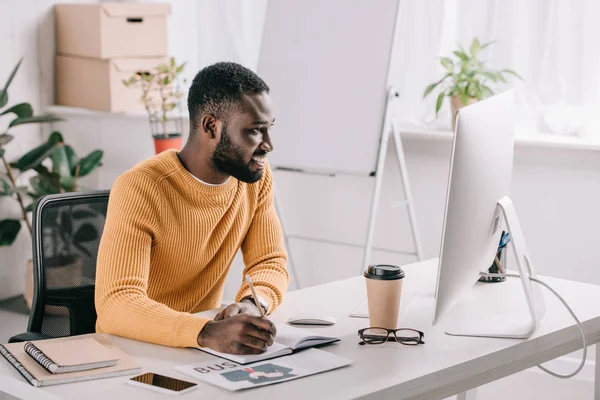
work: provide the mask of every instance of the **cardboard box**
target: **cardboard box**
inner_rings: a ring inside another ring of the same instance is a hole
[[[128,88],[122,82],[138,71],[151,70],[159,64],[167,62],[167,57],[145,58],[133,58],[104,60],[56,55],[55,71],[56,79],[55,83],[56,97],[56,104],[102,111],[117,112],[145,110],[140,100],[142,92],[140,88]]]
[[[146,3],[101,3],[99,4],[59,4],[55,5],[56,29],[56,48],[57,54],[101,59],[167,56],[167,17],[170,12],[170,4]]]

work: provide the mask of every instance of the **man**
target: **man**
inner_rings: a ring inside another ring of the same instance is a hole
[[[240,354],[258,354],[274,342],[275,328],[268,319],[260,317],[258,306],[270,313],[280,304],[289,282],[281,227],[273,205],[272,176],[266,157],[273,148],[270,135],[274,119],[268,85],[251,71],[235,63],[218,63],[199,71],[189,90],[190,135],[182,151],[168,150],[139,164],[119,177],[112,187],[105,226],[98,254],[95,300],[98,317],[96,331],[174,347],[209,347],[217,351]],[[191,314],[220,306],[225,279],[235,255],[241,246],[245,266],[244,275],[249,274],[262,304],[254,304],[248,285],[243,281],[234,303],[225,309],[212,321]]]

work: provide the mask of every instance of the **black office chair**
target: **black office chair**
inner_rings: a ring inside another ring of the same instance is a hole
[[[28,325],[28,332],[13,336],[8,342],[18,342],[76,335],[95,332],[96,314],[94,301],[95,278],[97,253],[104,226],[109,195],[109,191],[67,193],[45,196],[38,201],[33,212],[33,271],[34,285],[33,302]]]

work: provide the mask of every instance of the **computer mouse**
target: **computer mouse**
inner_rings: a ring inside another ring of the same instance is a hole
[[[292,317],[288,319],[287,323],[294,325],[321,325],[325,326],[329,325],[333,325],[338,321],[333,317],[324,315],[308,314],[300,314]]]

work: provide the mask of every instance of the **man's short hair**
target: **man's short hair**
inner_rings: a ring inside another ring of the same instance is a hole
[[[267,85],[259,76],[249,69],[239,64],[231,62],[219,62],[204,68],[196,75],[191,85],[188,95],[188,108],[192,130],[197,131],[200,118],[203,113],[210,113],[220,119],[227,119],[230,112],[235,110],[240,104],[243,94],[251,94],[268,93],[270,89]]]

